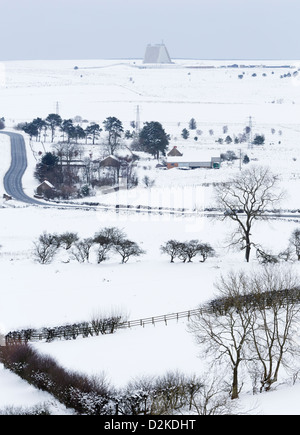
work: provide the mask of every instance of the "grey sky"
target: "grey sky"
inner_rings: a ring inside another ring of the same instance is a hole
[[[299,59],[299,33],[300,1],[296,0],[0,0],[0,60],[47,59],[89,59],[112,58],[142,58],[147,44],[164,41],[172,58],[225,59]]]

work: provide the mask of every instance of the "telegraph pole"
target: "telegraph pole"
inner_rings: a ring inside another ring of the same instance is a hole
[[[136,109],[136,135],[138,136],[140,132],[140,113],[139,104]]]
[[[253,121],[251,115],[249,118],[249,126],[248,143],[248,148],[252,148],[253,146]]]

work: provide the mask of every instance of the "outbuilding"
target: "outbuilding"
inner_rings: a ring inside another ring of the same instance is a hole
[[[49,193],[51,193],[55,191],[55,188],[49,181],[45,180],[36,188],[36,194],[41,197],[47,196],[48,195],[49,197]]]
[[[181,157],[184,155],[178,150],[177,146],[174,146],[172,150],[166,155],[169,157]]]
[[[180,155],[176,155],[168,154],[167,159],[167,168],[170,169],[174,168],[185,169],[196,169],[200,168],[213,169],[219,169],[221,166],[221,156],[214,156],[209,150],[205,151],[200,149],[199,151],[191,153],[188,152]]]

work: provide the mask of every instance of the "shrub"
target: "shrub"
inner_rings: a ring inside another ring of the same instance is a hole
[[[256,145],[263,145],[265,142],[265,136],[263,135],[257,135],[254,137],[253,144]]]
[[[57,238],[58,246],[60,246],[68,250],[72,247],[73,244],[79,240],[78,234],[76,233],[70,232],[66,232],[58,236],[56,236]]]
[[[73,249],[72,250],[72,254],[75,259],[79,262],[82,263],[86,261],[89,262],[90,255],[90,251],[93,245],[94,245],[94,241],[93,238],[85,238],[87,239],[80,240],[74,243]]]
[[[139,247],[137,243],[127,239],[123,240],[122,239],[119,243],[114,246],[114,250],[118,253],[119,253],[122,259],[122,263],[127,263],[130,257],[134,256],[135,257],[141,256],[141,255],[145,254],[145,251]]]
[[[181,251],[181,247],[182,243],[176,240],[170,240],[160,247],[161,252],[170,256],[171,258],[171,263],[174,263],[174,259],[178,257],[179,256]]]
[[[84,321],[71,324],[67,324],[59,326],[49,327],[43,327],[39,329],[18,330],[8,333],[5,338],[8,345],[25,344],[32,340],[44,340],[47,342],[51,342],[56,339],[75,340],[78,336],[87,337],[102,334],[113,334],[121,324],[127,322],[128,316],[121,313],[111,313],[106,315],[98,315],[93,317],[91,321]]]
[[[50,357],[41,355],[38,352],[27,345],[16,345],[2,348],[1,353],[1,361],[6,368],[19,375],[20,377],[36,387],[51,394],[68,408],[72,408],[79,414],[94,415],[111,414],[110,401],[111,394],[107,384],[103,378],[90,378],[84,375],[68,371],[60,366],[55,360]]]
[[[19,415],[17,416],[24,415],[29,416],[36,415],[52,415],[50,409],[49,404],[45,403],[46,404],[41,404],[31,407],[20,407],[10,406],[3,408],[5,409],[0,410],[0,416],[3,415]]]
[[[38,241],[34,242],[34,248],[33,253],[35,258],[39,263],[44,264],[50,264],[53,259],[60,245],[59,238],[58,234],[50,234],[45,232],[39,237]]]
[[[184,242],[180,242],[176,240],[170,240],[160,247],[161,252],[170,255],[171,259],[171,263],[173,263],[175,258],[178,258],[184,262],[188,261],[190,263],[195,256],[199,255],[203,256],[201,262],[205,262],[208,257],[215,256],[215,252],[213,248],[208,244],[202,242],[198,240],[192,240]]]
[[[264,251],[260,248],[257,248],[256,255],[258,260],[260,264],[275,264],[279,263],[279,260],[277,256],[270,253]]]
[[[125,235],[122,231],[115,227],[107,227],[100,231],[101,232],[96,233],[93,239],[94,243],[98,245],[97,256],[97,260],[98,264],[108,259],[108,253],[112,250],[114,246],[121,242],[125,239]]]
[[[163,376],[155,378],[144,377],[134,380],[127,385],[117,398],[118,413],[125,415],[173,415],[181,412],[185,409],[191,409],[191,405],[197,396],[202,387],[202,382],[194,376],[189,377],[178,372],[168,372]]]

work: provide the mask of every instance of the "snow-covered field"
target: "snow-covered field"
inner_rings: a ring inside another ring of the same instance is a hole
[[[258,267],[254,257],[250,264],[244,264],[243,253],[227,251],[225,240],[231,225],[200,216],[195,217],[104,212],[99,210],[57,209],[30,207],[0,199],[0,245],[1,294],[0,317],[0,331],[5,333],[17,328],[48,326],[91,319],[94,314],[121,310],[131,320],[192,309],[214,296],[214,284],[220,275],[232,269]],[[208,149],[213,153],[234,150],[238,156],[240,150],[259,163],[269,166],[282,177],[282,186],[288,193],[282,209],[300,209],[299,189],[300,185],[300,112],[300,77],[293,74],[300,67],[295,61],[265,62],[271,68],[220,68],[235,62],[178,61],[170,68],[142,69],[140,61],[91,60],[87,61],[4,62],[6,82],[0,89],[0,116],[5,116],[10,131],[16,123],[54,113],[58,102],[61,116],[68,119],[77,115],[100,124],[107,116],[117,116],[127,129],[136,116],[136,108],[139,104],[141,121],[160,121],[171,136],[170,148],[175,145],[182,151]],[[90,374],[105,373],[112,384],[118,387],[139,376],[160,374],[173,370],[201,374],[204,362],[199,356],[199,350],[187,330],[186,322],[173,323],[119,331],[115,335],[74,341],[34,344],[38,349],[53,356],[65,367]],[[138,170],[156,180],[152,190],[140,186],[134,190],[105,195],[98,193],[91,199],[108,204],[125,204],[163,206],[209,207],[212,203],[212,184],[239,172],[239,162],[224,164],[220,170],[166,171],[158,169],[149,159]],[[117,256],[102,264],[80,264],[66,255],[45,266],[35,263],[31,254],[34,240],[44,231],[54,232],[75,231],[82,237],[91,236],[105,226],[116,226],[122,229],[146,251],[146,255],[122,265]],[[242,406],[254,413],[299,413],[299,384],[292,387],[281,385],[277,392],[255,396],[246,391],[241,400]],[[170,264],[168,258],[160,253],[160,245],[172,238],[182,240],[197,238],[209,243],[216,249],[217,256],[204,263]],[[28,387],[17,378],[0,368],[0,409],[6,405],[25,406],[48,401],[45,395]],[[291,221],[274,220],[257,224],[253,235],[263,246],[277,253],[287,247],[289,236],[298,223]],[[247,144],[217,144],[216,139],[237,135],[248,125],[250,115],[253,120],[253,131],[266,136],[264,147],[248,149]],[[29,165],[23,181],[26,193],[32,196],[36,182],[33,178],[34,159],[42,144],[33,143],[31,148],[27,140]],[[7,136],[0,135],[1,158],[0,165],[0,195],[3,189],[2,179],[9,165],[10,151]],[[181,136],[181,131],[193,116],[203,132],[196,143],[192,137],[185,141]],[[263,62],[244,62],[238,64],[258,65]],[[277,68],[281,65],[292,65],[293,69]],[[226,124],[228,131],[224,137],[223,128]],[[279,77],[290,72],[292,77]],[[216,68],[198,68],[210,65]],[[245,72],[243,80],[237,77]]]

